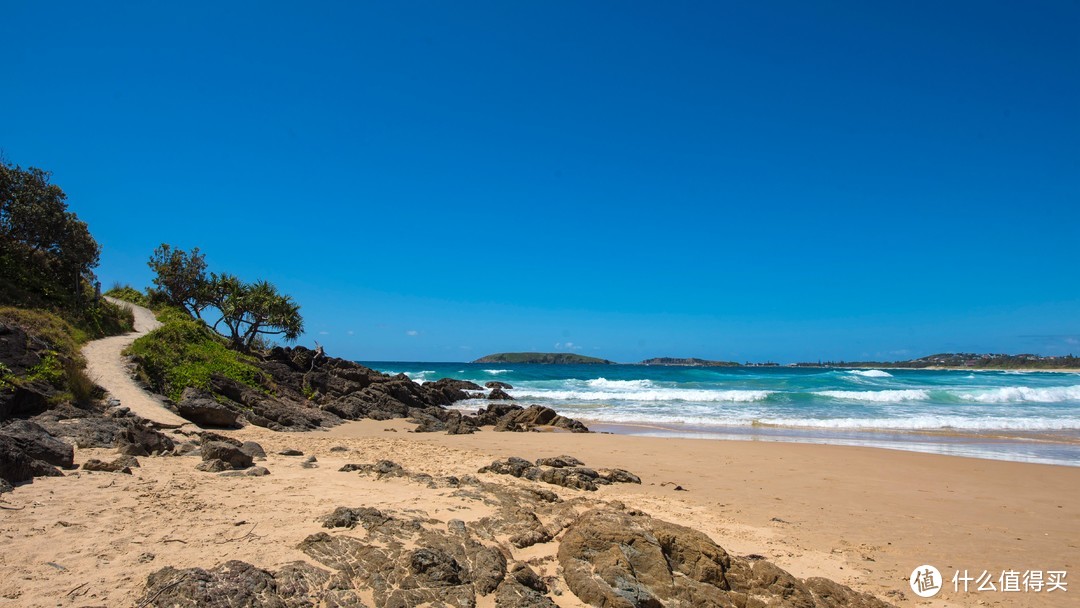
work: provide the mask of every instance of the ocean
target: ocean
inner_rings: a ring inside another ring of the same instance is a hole
[[[495,380],[513,385],[507,392],[522,404],[542,404],[587,423],[594,430],[650,435],[724,439],[788,441],[868,446],[1008,460],[1080,466],[1080,373],[959,370],[843,369],[771,367],[751,368],[719,368],[629,365],[539,365],[402,362],[360,362],[370,367],[390,374],[403,373],[420,382],[450,377],[484,383]],[[484,400],[469,400],[454,405],[461,410],[474,410],[486,404]]]

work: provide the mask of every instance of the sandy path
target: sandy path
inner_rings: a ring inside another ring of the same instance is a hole
[[[121,352],[136,339],[161,325],[149,309],[116,299],[105,298],[113,303],[130,308],[134,313],[135,331],[127,334],[105,338],[87,343],[83,348],[82,352],[87,361],[87,371],[89,376],[115,398],[137,415],[151,421],[157,426],[164,428],[176,428],[189,422],[165,408],[159,399],[139,387],[132,379],[127,368],[127,361]]]

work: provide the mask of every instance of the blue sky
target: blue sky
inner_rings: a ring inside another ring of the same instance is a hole
[[[1064,2],[913,2],[909,3],[821,2],[584,2],[198,3],[7,3],[0,146],[8,162],[50,169],[104,248],[99,277],[145,287],[151,279],[144,260],[158,243],[201,247],[213,269],[271,281],[300,301],[308,330],[302,342],[318,339],[332,354],[366,360],[469,360],[491,352],[513,350],[573,351],[623,361],[670,355],[758,361],[912,357],[939,351],[1080,352],[1080,288],[1076,255],[1080,224],[1080,4]]]

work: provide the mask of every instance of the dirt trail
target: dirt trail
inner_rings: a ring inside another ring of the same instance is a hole
[[[87,372],[95,382],[107,390],[111,397],[118,399],[123,407],[128,407],[134,414],[151,421],[157,426],[164,428],[176,428],[189,422],[169,411],[158,398],[139,387],[130,376],[127,366],[128,362],[121,352],[136,339],[161,325],[149,309],[116,299],[106,298],[113,303],[130,308],[134,314],[134,332],[93,341],[88,343],[83,347],[82,352],[87,361]]]

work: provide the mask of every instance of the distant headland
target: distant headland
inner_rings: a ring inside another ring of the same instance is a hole
[[[644,360],[639,364],[644,365],[669,366],[708,367],[739,367],[744,365],[736,362],[726,361],[717,361],[694,358],[657,357]]]
[[[518,353],[500,353],[488,355],[475,360],[474,363],[544,364],[614,364],[614,361],[570,353],[552,353],[520,352]]]

